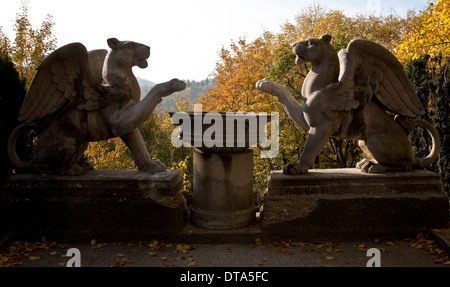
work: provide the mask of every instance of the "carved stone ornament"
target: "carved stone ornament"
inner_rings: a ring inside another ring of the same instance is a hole
[[[277,97],[293,121],[309,133],[298,163],[291,163],[284,168],[285,174],[297,174],[306,173],[313,165],[315,159],[330,137],[359,140],[359,145],[370,159],[363,159],[356,167],[367,173],[382,173],[392,171],[404,171],[416,168],[423,168],[433,163],[439,154],[440,145],[439,136],[435,128],[429,123],[416,117],[424,115],[425,111],[404,71],[403,67],[393,54],[375,42],[359,39],[352,40],[346,49],[342,49],[338,55],[330,43],[332,36],[324,35],[319,38],[312,38],[293,44],[293,52],[296,56],[296,64],[300,66],[307,62],[311,63],[310,71],[304,81],[302,89],[303,105],[300,105],[284,86],[265,79],[257,82],[256,87],[261,90]],[[421,126],[427,130],[432,138],[432,149],[426,158],[415,158],[406,130],[414,125]],[[394,119],[389,113],[396,115]]]
[[[43,173],[51,173],[77,175],[93,168],[91,164],[81,158],[89,142],[109,139],[115,137],[120,137],[131,150],[139,170],[151,173],[166,171],[165,165],[158,160],[152,160],[138,128],[151,114],[162,98],[185,88],[185,83],[176,79],[156,85],[140,102],[140,88],[132,70],[133,65],[144,69],[148,65],[147,60],[150,55],[150,47],[131,41],[122,41],[113,38],[106,40],[111,51],[103,50],[87,51],[84,45],[77,43],[68,44],[56,50],[44,59],[40,65],[27,93],[19,115],[19,120],[23,123],[12,132],[8,144],[8,154],[11,161],[18,169]],[[19,135],[32,127],[38,133],[31,160],[26,162],[18,158],[16,151],[16,142]]]

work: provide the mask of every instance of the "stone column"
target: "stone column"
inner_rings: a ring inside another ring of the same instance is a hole
[[[191,209],[191,219],[192,223],[198,226],[213,229],[221,229],[238,228],[248,225],[255,217],[255,207],[253,201],[253,153],[250,149],[242,152],[203,152],[195,148],[193,158],[194,175],[193,180],[193,205]]]

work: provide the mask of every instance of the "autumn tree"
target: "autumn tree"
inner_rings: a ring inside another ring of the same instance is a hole
[[[395,52],[396,56],[405,62],[409,61],[411,59],[417,59],[426,54],[438,56],[441,52],[444,57],[450,55],[450,0],[441,0],[437,2],[432,0],[426,10],[420,13],[419,20],[412,24],[412,28],[403,34],[400,40],[396,42],[397,46]]]
[[[0,27],[0,48],[8,53],[9,56],[15,65],[20,77],[25,79],[27,88],[28,87],[35,73],[37,67],[49,53],[56,49],[56,39],[52,33],[54,23],[51,15],[47,15],[46,20],[42,22],[41,27],[37,29],[33,28],[28,16],[28,0],[22,0],[21,10],[16,17],[14,27],[15,36],[14,41],[10,40]]]
[[[215,87],[208,91],[207,95],[200,100],[204,110],[239,111],[250,111],[259,112],[273,110],[273,105],[269,102],[264,100],[265,95],[263,95],[255,89],[255,84],[257,80],[266,76],[267,71],[273,61],[272,49],[273,33],[267,32],[260,37],[252,42],[248,43],[245,38],[240,38],[238,42],[231,41],[230,49],[222,48],[219,55],[220,60],[217,64],[214,72],[215,82]]]

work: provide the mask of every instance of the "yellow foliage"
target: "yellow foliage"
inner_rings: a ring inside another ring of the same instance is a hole
[[[187,156],[184,160],[180,161],[173,169],[178,169],[181,173],[183,176],[183,184],[182,193],[189,198],[193,196],[192,189],[192,172],[190,171],[191,167],[190,169],[191,162],[189,162],[190,156]]]
[[[131,169],[136,168],[136,166],[131,155],[128,150],[127,146],[122,141],[120,138],[111,138],[111,139],[104,141],[91,142],[88,148],[85,152],[86,158],[93,164],[95,168],[100,169]]]
[[[441,0],[437,2],[432,0],[426,10],[420,13],[420,20],[412,26],[412,29],[406,31],[400,41],[397,42],[397,46],[395,52],[396,56],[404,62],[415,59],[427,54],[437,56],[441,51],[444,57],[450,55],[450,0]]]

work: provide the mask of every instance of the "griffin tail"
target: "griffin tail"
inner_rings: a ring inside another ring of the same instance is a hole
[[[16,149],[16,143],[19,136],[22,133],[26,130],[30,130],[28,129],[33,128],[37,125],[33,123],[29,124],[22,124],[15,128],[12,132],[8,140],[7,147],[8,156],[10,161],[16,168],[23,169],[29,169],[33,163],[29,162],[25,162],[20,159],[17,154]]]
[[[412,122],[413,125],[422,127],[423,128],[427,130],[430,135],[432,139],[432,148],[430,152],[427,156],[423,158],[413,157],[413,166],[417,168],[424,168],[432,164],[437,158],[439,154],[440,148],[440,138],[438,133],[434,126],[432,125],[428,122],[424,120],[420,119],[414,119]]]

